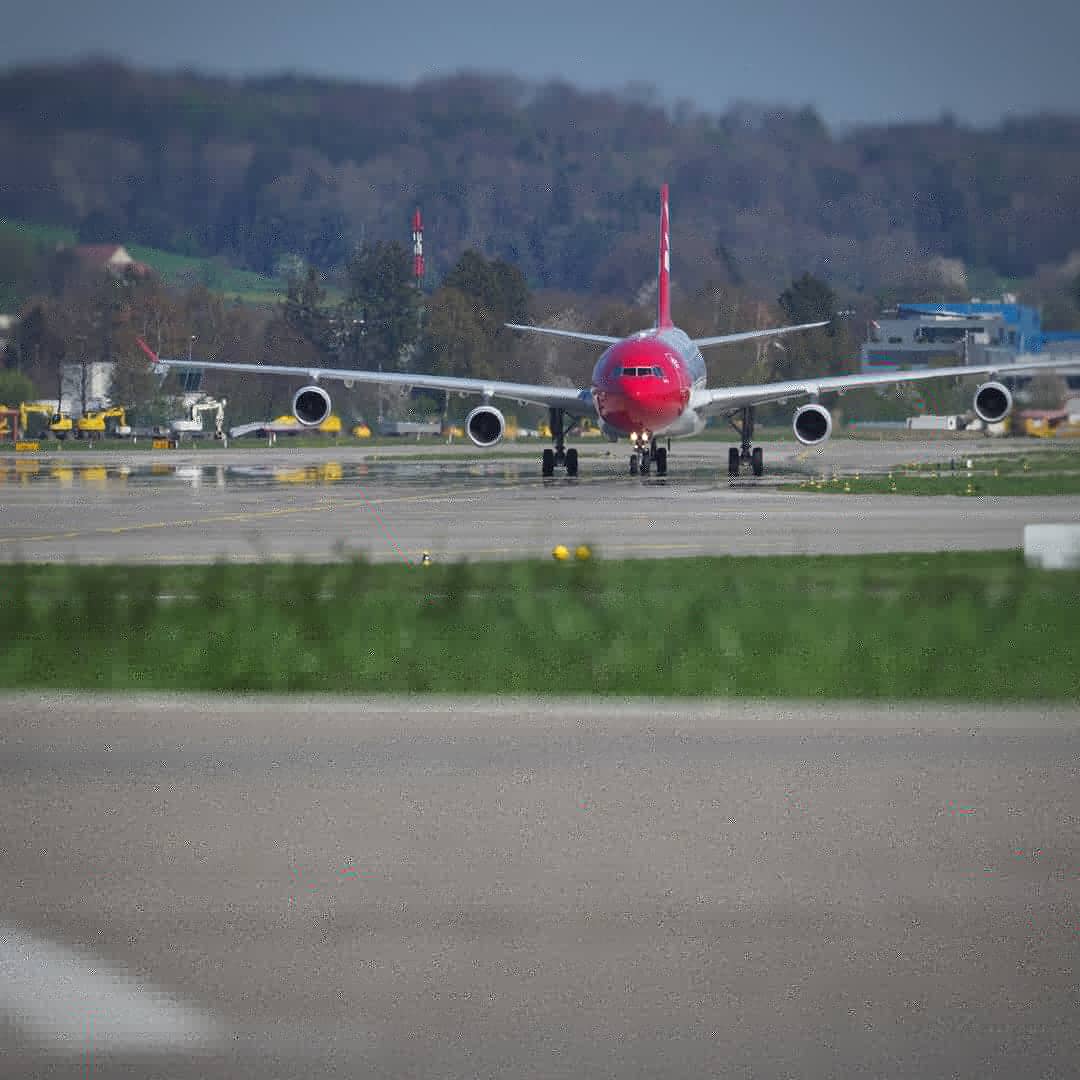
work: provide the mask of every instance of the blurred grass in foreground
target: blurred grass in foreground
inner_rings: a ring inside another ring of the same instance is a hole
[[[2,568],[0,682],[2,686],[283,692],[596,693],[612,695],[745,695],[996,700],[1080,700],[1080,573],[1028,570],[1017,552],[850,557],[736,558],[572,563],[453,564],[424,567],[356,563],[106,567],[16,565]]]

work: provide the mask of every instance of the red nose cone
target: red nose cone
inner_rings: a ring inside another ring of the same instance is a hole
[[[594,386],[598,410],[608,425],[625,433],[645,431],[656,432],[670,424],[683,412],[690,394],[681,377],[682,369],[679,355],[661,339],[650,337],[628,339],[613,346],[606,354]]]

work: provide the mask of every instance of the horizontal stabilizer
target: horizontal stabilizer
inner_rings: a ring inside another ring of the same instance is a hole
[[[722,344],[730,344],[767,337],[777,336],[799,331],[822,327],[828,325],[828,321],[778,328],[765,329],[703,338],[694,339],[694,344],[703,347]]]
[[[617,337],[543,327],[507,323],[507,327],[515,330],[564,337],[584,341],[606,344],[613,344],[622,339]]]

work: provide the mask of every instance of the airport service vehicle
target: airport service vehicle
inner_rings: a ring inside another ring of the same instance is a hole
[[[73,431],[74,423],[69,415],[58,412],[53,406],[38,402],[23,402],[18,406],[19,424],[20,431],[25,437],[29,431],[29,418],[33,415],[44,416],[45,434],[63,438],[69,433]],[[6,424],[0,420],[0,433],[7,432]]]
[[[219,369],[233,372],[299,377],[310,381],[295,392],[292,408],[298,424],[317,428],[331,413],[331,398],[320,382],[340,382],[347,388],[359,383],[421,388],[477,396],[482,400],[465,418],[465,433],[478,448],[494,447],[506,433],[506,417],[492,402],[496,399],[548,408],[553,447],[543,450],[542,475],[550,478],[559,466],[571,477],[578,474],[578,452],[565,443],[584,418],[595,419],[609,440],[630,439],[629,473],[667,475],[670,439],[700,434],[710,416],[727,416],[740,436],[740,445],[729,449],[728,471],[733,477],[746,465],[758,477],[764,470],[762,448],[753,446],[755,407],[805,401],[795,409],[792,424],[796,438],[807,447],[823,443],[832,433],[832,416],[820,400],[823,395],[856,388],[961,376],[1019,374],[1063,366],[1052,361],[1018,362],[949,367],[913,371],[814,377],[748,386],[709,387],[702,348],[777,336],[828,325],[822,322],[693,339],[673,325],[670,312],[670,253],[668,187],[663,185],[660,200],[657,324],[623,339],[569,329],[508,324],[512,329],[588,342],[603,347],[588,387],[578,388],[426,374],[209,362],[154,358],[159,369]],[[987,424],[1003,420],[1012,410],[1012,394],[1003,383],[992,378],[974,390],[974,411]]]
[[[178,436],[187,435],[196,437],[204,433],[202,414],[207,413],[212,413],[214,417],[214,428],[213,437],[217,440],[224,440],[224,411],[227,404],[227,399],[220,399],[207,398],[192,404],[187,418],[174,420],[170,424],[171,431]]]
[[[107,434],[123,437],[131,436],[132,431],[126,420],[126,409],[120,405],[108,408],[88,412],[74,423],[74,433],[76,438],[87,438],[97,435],[103,437]]]

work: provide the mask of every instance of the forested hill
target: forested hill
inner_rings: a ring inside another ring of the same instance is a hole
[[[733,279],[775,288],[806,269],[841,285],[874,287],[903,277],[919,260],[938,254],[1009,277],[1024,277],[1080,248],[1080,116],[1011,119],[988,131],[948,123],[860,129],[842,137],[831,134],[813,110],[737,106],[719,115],[662,107],[644,97],[582,91],[564,84],[530,85],[512,78],[465,74],[403,87],[287,76],[238,81],[187,74],[155,74],[97,60],[76,65],[25,67],[0,73],[0,216],[75,226],[86,241],[114,240],[224,257],[254,270],[273,271],[289,255],[332,267],[360,240],[408,239],[408,219],[416,203],[423,207],[429,256],[436,279],[469,245],[516,263],[534,285],[630,296],[654,275],[657,187],[665,179],[672,185],[673,271],[686,286]]]

